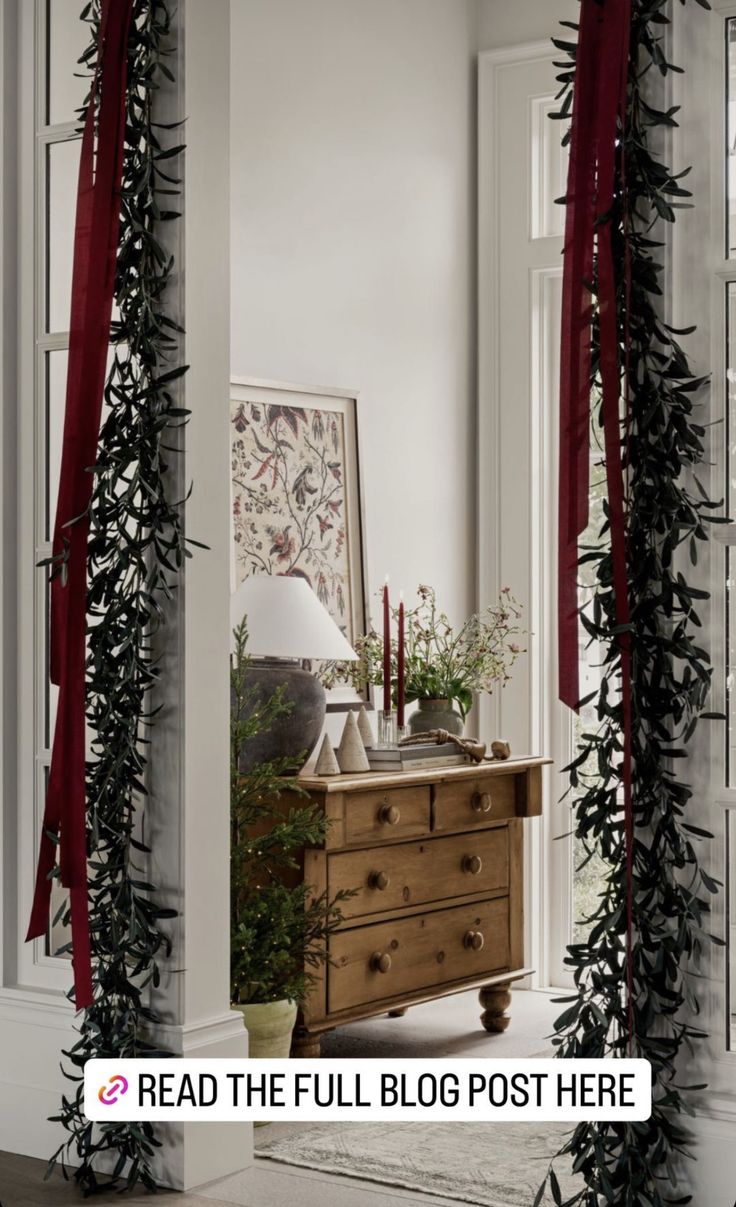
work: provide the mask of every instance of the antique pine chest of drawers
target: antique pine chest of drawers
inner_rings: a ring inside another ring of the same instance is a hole
[[[329,956],[299,1017],[293,1045],[294,1056],[318,1056],[321,1035],[337,1026],[383,1013],[402,1014],[408,1006],[472,987],[479,987],[483,1024],[488,1031],[503,1031],[509,1022],[510,984],[530,971],[524,960],[523,895],[523,820],[541,813],[541,774],[546,759],[536,758],[391,774],[377,773],[329,778],[301,777],[300,782],[331,822],[324,847],[305,850],[303,876],[316,893],[358,890],[343,906],[343,922],[329,940]]]

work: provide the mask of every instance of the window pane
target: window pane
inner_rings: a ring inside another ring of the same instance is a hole
[[[591,918],[597,909],[606,874],[606,865],[597,852],[590,857],[580,839],[574,837],[572,867],[572,942],[582,942],[591,926],[583,924],[583,920]],[[596,731],[599,727],[596,709],[604,651],[598,642],[591,641],[581,627],[579,657],[580,695],[584,698],[594,693],[594,698],[573,717],[573,750],[577,751],[582,743],[584,734]],[[580,547],[600,545],[604,523],[604,500],[607,496],[605,468],[601,453],[602,433],[598,421],[595,417],[591,424],[591,443],[589,517],[588,525],[580,540]],[[592,563],[584,563],[578,570],[580,606],[584,609],[591,609],[594,600],[596,579]],[[591,786],[598,778],[597,762],[594,754],[578,770],[582,783]]]
[[[731,18],[726,21],[726,90],[727,106],[726,129],[726,195],[726,258],[733,258],[736,254],[736,18]]]
[[[45,353],[45,401],[44,460],[45,468],[44,509],[41,540],[50,542],[53,535],[61,464],[68,361],[68,349],[60,349]],[[111,344],[107,359],[106,377],[110,370],[115,350]],[[103,400],[101,423],[105,422],[110,409]],[[125,345],[119,345],[119,356],[125,356]]]
[[[726,500],[726,513],[732,517],[736,514],[736,283],[729,283],[726,287],[726,398],[725,412],[726,476],[725,492]],[[736,786],[736,579],[736,551],[726,548],[726,649],[727,653],[726,696],[727,725],[726,736],[726,785],[730,787]]]
[[[726,1016],[726,1044],[730,1051],[736,1051],[736,809],[727,809],[725,825],[726,833],[726,920],[726,943],[728,943],[728,964],[726,964],[726,1008],[729,1012]]]
[[[53,332],[68,331],[69,325],[78,169],[81,143],[79,139],[49,144],[47,151],[47,219],[46,223],[47,265],[46,330]]]
[[[66,903],[68,892],[56,879],[52,885],[49,915],[49,930],[46,937],[46,953],[49,957],[70,960],[72,956],[66,952],[60,952],[60,948],[71,940],[71,932],[69,927],[64,926],[61,919],[54,923],[61,905]]]
[[[45,352],[45,396],[43,441],[44,459],[44,470],[42,486],[43,510],[43,540],[50,543],[53,535],[61,464],[68,352],[64,349]],[[44,634],[45,638],[43,682],[43,723],[42,746],[46,751],[50,750],[55,725],[58,688],[50,683],[49,672],[49,614],[50,592],[48,584],[49,568],[39,567],[37,585],[45,612]]]
[[[45,394],[41,488],[43,503],[41,523],[41,541],[50,546],[53,536],[61,466],[68,359],[68,349],[58,349],[44,353],[45,371]],[[49,683],[48,670],[48,655],[46,654],[44,685],[44,697],[42,746],[49,750],[53,736],[58,689]],[[45,597],[46,619],[45,630],[47,651],[48,647],[48,590],[45,584],[49,569],[44,567],[39,569],[38,591],[40,600]],[[112,345],[108,353],[106,372],[109,373],[115,351]],[[103,401],[102,418],[103,424],[109,413],[108,405]],[[119,345],[119,356],[125,356],[125,345]]]
[[[736,788],[736,603],[736,583],[733,578],[736,572],[735,549],[726,548],[726,589],[725,606],[726,628],[726,701],[726,736],[725,783],[728,788]]]
[[[562,145],[563,123],[551,120],[551,115],[559,110],[559,97],[553,96],[530,97],[531,153],[530,177],[531,183],[531,239],[558,237],[564,236],[565,220],[565,207],[557,203],[558,199],[565,195],[569,152],[568,147]]]
[[[47,124],[69,123],[76,120],[76,111],[83,104],[88,88],[88,79],[77,77],[77,73],[87,73],[78,60],[90,41],[90,25],[79,19],[84,0],[47,0]]]
[[[43,592],[44,604],[44,645],[43,722],[42,749],[45,753],[50,753],[56,720],[59,689],[57,685],[50,683],[50,591],[47,568],[39,568],[39,591]]]
[[[60,473],[63,432],[68,352],[64,349],[45,353],[46,371],[45,440],[44,541],[50,541],[52,537]]]
[[[59,879],[55,878],[52,883],[48,928],[45,937],[45,953],[47,957],[56,957],[61,947],[68,942],[71,936],[69,928],[64,926],[61,920],[55,922],[60,907],[68,900],[68,890],[61,885]],[[41,783],[39,807],[42,815],[44,807],[46,794],[48,789],[49,769],[47,764],[41,771],[42,779]],[[72,957],[68,953],[64,953],[58,957],[68,960]]]

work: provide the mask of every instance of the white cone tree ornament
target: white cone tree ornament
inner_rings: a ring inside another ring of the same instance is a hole
[[[365,707],[361,707],[358,713],[357,724],[359,732],[366,750],[372,748],[374,741],[373,733],[368,715]]]
[[[328,734],[324,734],[323,738],[315,766],[315,774],[319,776],[334,776],[340,774],[340,768]]]
[[[364,744],[360,734],[354,711],[349,711],[337,753],[337,759],[341,773],[353,773],[366,772],[370,770]]]

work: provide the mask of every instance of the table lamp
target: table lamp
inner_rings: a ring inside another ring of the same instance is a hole
[[[298,576],[259,575],[246,578],[231,597],[230,620],[233,631],[246,616],[248,632],[247,653],[251,661],[247,671],[246,686],[255,689],[254,702],[269,699],[279,687],[284,687],[284,700],[292,706],[289,714],[276,720],[267,732],[256,735],[245,744],[241,769],[245,773],[258,763],[283,758],[293,760],[293,770],[298,771],[314,748],[321,734],[326,713],[326,697],[324,688],[315,675],[301,666],[302,660],[337,661],[355,661],[357,655],[305,579]]]

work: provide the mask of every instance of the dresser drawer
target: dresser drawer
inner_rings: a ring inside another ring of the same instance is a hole
[[[435,831],[465,830],[486,826],[489,822],[516,817],[516,775],[480,776],[476,778],[439,782],[435,789]]]
[[[358,889],[357,895],[345,902],[342,908],[345,918],[356,917],[397,908],[471,894],[478,894],[506,889],[509,881],[509,849],[507,827],[501,826],[481,833],[443,837],[383,847],[372,850],[328,854],[328,892],[331,897],[341,889]]]
[[[332,962],[328,967],[328,1012],[337,1012],[369,1002],[403,995],[455,981],[476,979],[509,968],[509,898],[499,898],[490,902],[450,908],[428,914],[338,932],[330,938],[330,957]]]
[[[380,842],[423,835],[428,833],[430,828],[430,787],[422,786],[350,793],[345,799],[345,840],[348,844]]]

